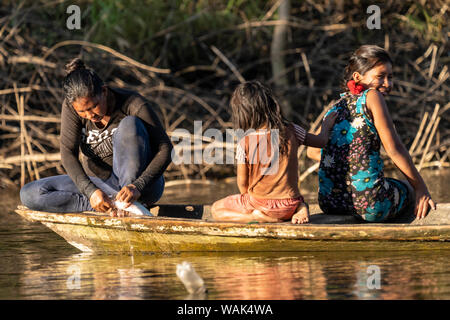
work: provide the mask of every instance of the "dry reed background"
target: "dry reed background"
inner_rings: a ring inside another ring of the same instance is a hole
[[[246,1],[201,1],[196,11],[182,21],[163,27],[151,37],[136,45],[120,36],[124,32],[119,31],[103,42],[100,27],[108,22],[108,16],[84,26],[81,31],[70,31],[65,28],[65,7],[72,3],[65,1],[1,1],[0,18],[0,186],[15,187],[35,179],[65,172],[59,160],[59,139],[62,70],[65,63],[76,56],[82,57],[109,85],[134,89],[159,106],[158,112],[169,134],[178,127],[192,130],[194,120],[203,120],[203,131],[208,128],[231,129],[228,102],[235,85],[245,80],[257,79],[271,86],[285,106],[290,106],[290,118],[312,131],[319,125],[324,111],[338,96],[341,74],[351,51],[363,44],[377,44],[389,50],[394,60],[395,87],[387,102],[397,130],[419,169],[427,167],[437,168],[450,167],[449,84],[448,1],[386,1],[377,3],[382,9],[381,30],[369,30],[366,25],[368,1],[291,1],[287,21],[280,10],[284,0],[273,0],[259,4],[262,12],[250,18],[245,14]],[[174,183],[182,179],[201,179],[205,181],[233,175],[233,165],[177,165],[171,164],[165,176]],[[234,14],[234,20],[227,26],[213,29],[197,28],[194,24],[203,16],[216,14],[225,7]],[[300,149],[301,181],[318,167]],[[278,28],[284,28],[284,42],[275,55],[271,46],[275,41],[274,32]],[[272,66],[281,56],[284,70],[273,77]],[[84,1],[79,3],[82,9],[89,11],[96,1]],[[185,39],[186,47],[172,47],[178,39]],[[144,48],[152,42],[152,56]],[[190,2],[180,0],[174,5],[182,5]],[[173,5],[169,14],[180,9]],[[52,10],[64,13],[56,16]]]

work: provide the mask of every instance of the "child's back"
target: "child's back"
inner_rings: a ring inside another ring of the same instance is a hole
[[[298,163],[297,152],[300,145],[304,143],[306,132],[304,129],[294,124],[290,124],[285,127],[286,143],[286,151],[281,153],[276,142],[278,140],[277,131],[262,130],[253,132],[244,137],[238,146],[237,157],[238,163],[245,163],[248,167],[248,174],[249,178],[248,187],[248,193],[252,196],[263,199],[275,199],[296,198],[300,196],[300,192],[298,186]]]
[[[304,223],[308,222],[309,213],[298,188],[298,165],[297,152],[300,144],[323,147],[328,139],[329,131],[334,123],[335,115],[329,116],[322,126],[325,130],[318,135],[309,134],[302,128],[296,125],[287,123],[282,117],[280,107],[268,88],[256,81],[242,83],[235,89],[231,101],[234,127],[247,133],[238,143],[236,157],[238,161],[237,170],[237,183],[241,194],[232,195],[217,201],[213,205],[211,211],[214,218],[218,220],[223,220],[245,222],[254,221],[273,222],[291,219],[293,223]]]

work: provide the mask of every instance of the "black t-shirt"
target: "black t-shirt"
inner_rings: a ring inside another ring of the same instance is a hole
[[[143,173],[133,183],[140,192],[148,185],[150,185],[161,176],[171,161],[172,144],[152,107],[151,103],[134,91],[114,88],[109,88],[110,93],[114,95],[115,101],[114,107],[110,114],[110,120],[106,127],[99,128],[91,121],[80,117],[73,108],[64,100],[62,107],[60,145],[62,163],[68,174],[81,192],[89,198],[97,188],[89,178],[89,175],[105,179],[109,177],[112,171],[113,152],[112,143],[112,135],[123,118],[130,115],[140,118],[144,123],[148,133],[150,146],[155,155]]]

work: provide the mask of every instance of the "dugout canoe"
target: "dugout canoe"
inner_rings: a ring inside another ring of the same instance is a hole
[[[411,221],[410,217],[395,223],[360,223],[351,216],[322,214],[317,206],[312,205],[310,223],[305,225],[294,225],[289,222],[281,223],[237,223],[212,221],[210,214],[210,206],[196,205],[160,205],[149,209],[155,217],[127,217],[119,218],[93,212],[73,213],[53,213],[31,210],[20,205],[15,212],[30,221],[40,222],[58,234],[70,244],[82,251],[105,253],[167,253],[186,252],[267,251],[278,252],[282,251],[397,250],[450,249],[450,203],[438,204],[436,211],[432,211],[425,219]]]

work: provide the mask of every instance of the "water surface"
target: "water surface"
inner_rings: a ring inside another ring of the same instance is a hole
[[[440,249],[438,245],[431,246],[432,250],[344,252],[260,253],[201,253],[154,255],[99,255],[82,253],[43,225],[26,221],[13,211],[19,202],[18,192],[14,190],[0,190],[0,299],[208,299],[450,299],[450,251]],[[238,190],[234,184],[218,184],[214,185],[195,185],[171,187],[167,189],[161,203],[209,203]],[[189,296],[175,273],[176,265],[184,261],[190,262],[205,281],[208,292],[206,296]],[[423,173],[434,199],[439,202],[449,202],[450,171]],[[317,183],[313,177],[302,185],[302,191],[310,202],[315,202]],[[373,277],[375,269],[380,272],[379,290]]]

